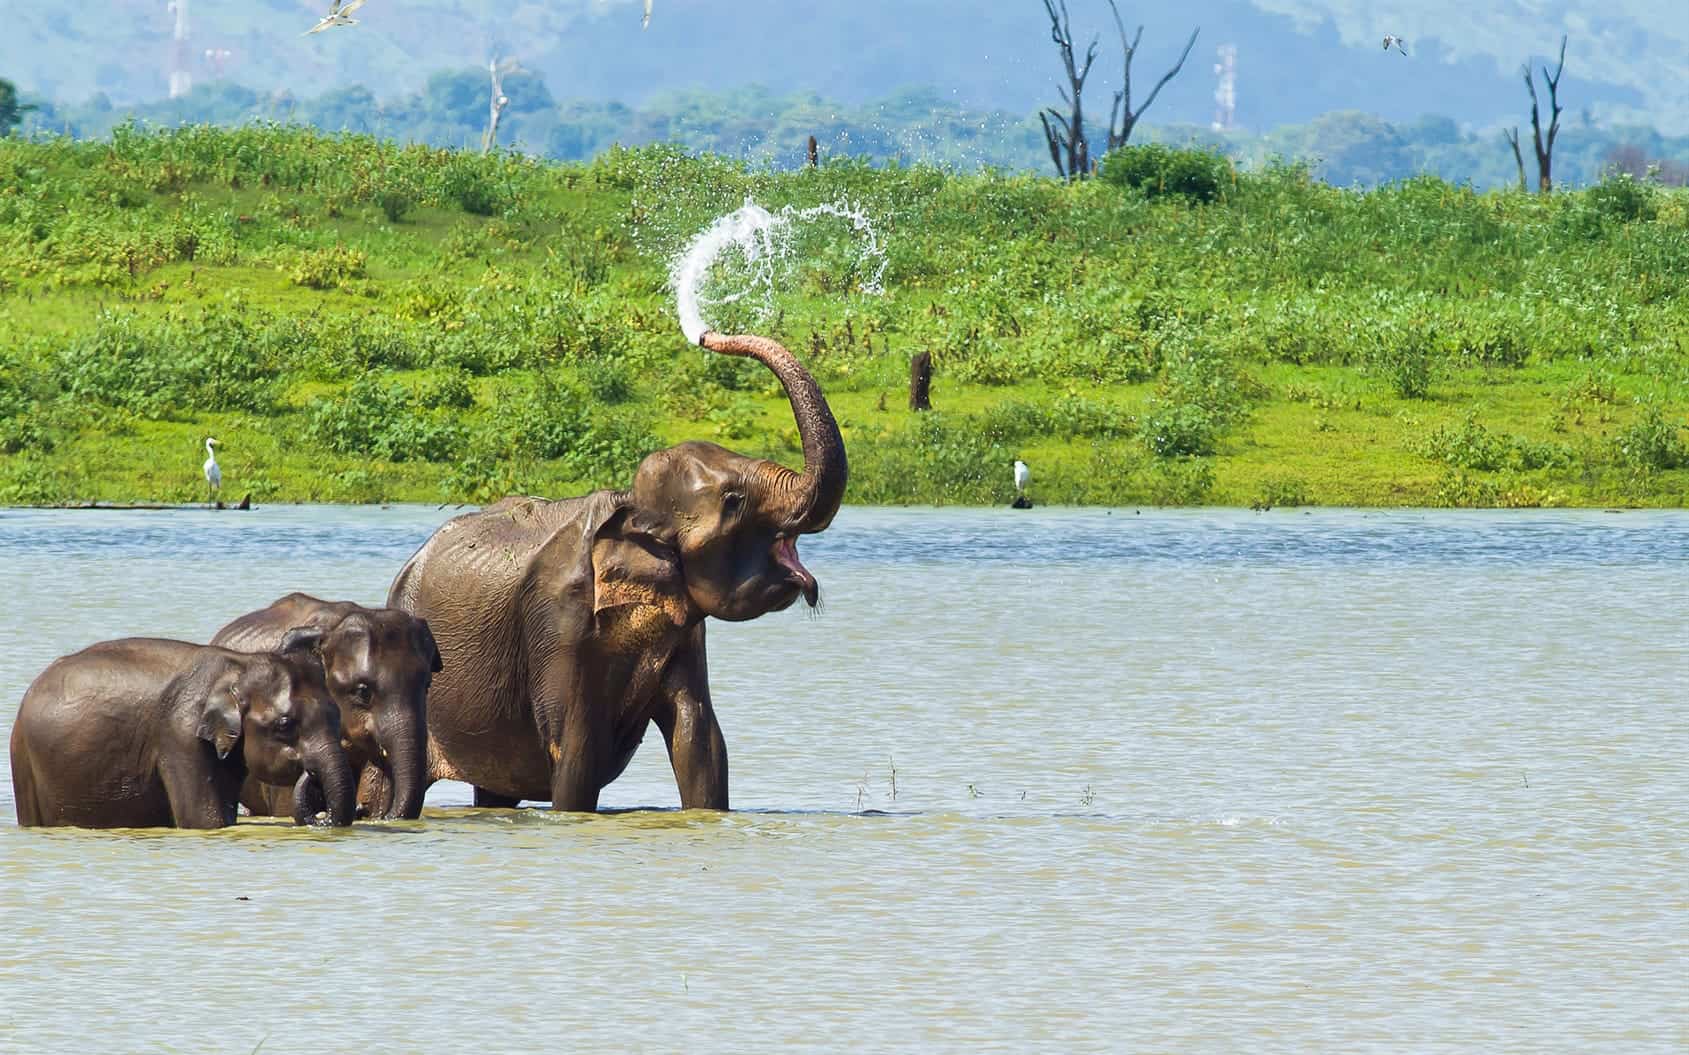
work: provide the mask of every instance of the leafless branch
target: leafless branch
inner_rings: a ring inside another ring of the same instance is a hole
[[[1511,145],[1517,166],[1520,189],[1522,193],[1527,190],[1526,174],[1521,152],[1518,127],[1514,126],[1511,130],[1503,130],[1504,137]]]
[[[1533,132],[1533,144],[1538,166],[1540,193],[1546,194],[1552,191],[1552,151],[1559,128],[1559,119],[1562,109],[1557,98],[1558,85],[1563,73],[1567,37],[1562,35],[1557,67],[1551,76],[1545,63],[1542,68],[1542,74],[1549,93],[1550,115],[1549,127],[1545,138],[1540,121],[1538,96],[1534,84],[1534,77],[1528,61],[1520,68],[1531,99],[1531,121]]]
[[[1131,96],[1131,66],[1142,37],[1143,27],[1139,25],[1129,43],[1116,0],[1108,0],[1121,43],[1123,58],[1123,72],[1122,87],[1116,91],[1111,111],[1107,144],[1109,150],[1117,149],[1127,143],[1142,114],[1151,106],[1162,88],[1180,72],[1200,32],[1200,27],[1194,29],[1176,64],[1160,78],[1142,105],[1134,111]]]

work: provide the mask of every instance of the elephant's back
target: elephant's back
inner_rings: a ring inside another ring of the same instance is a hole
[[[506,498],[479,511],[458,516],[446,522],[411,556],[394,580],[387,605],[433,621],[451,616],[451,609],[461,604],[494,603],[513,598],[536,554],[562,531],[589,534],[603,515],[600,510],[608,491],[580,498],[555,501],[524,497]]]
[[[331,602],[301,593],[292,593],[263,608],[241,616],[222,627],[211,639],[210,644],[244,652],[274,651],[279,648],[288,631],[296,627],[307,626],[325,630],[337,623],[350,611],[362,607],[350,602]]]
[[[90,705],[102,700],[127,699],[162,690],[175,676],[188,669],[204,646],[167,639],[129,638],[101,642],[53,661],[35,680],[27,691],[18,717],[57,702]]]
[[[14,723],[12,746],[14,765],[21,754],[31,759],[37,772],[52,773],[103,753],[112,746],[133,742],[137,731],[155,718],[149,712],[172,679],[192,665],[202,646],[173,640],[132,638],[103,642],[53,661],[32,683],[24,696]],[[125,767],[113,765],[114,774]]]

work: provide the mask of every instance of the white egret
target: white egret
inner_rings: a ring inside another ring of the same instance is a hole
[[[645,0],[644,5],[644,11],[642,21],[642,30],[648,28],[651,17],[652,11],[653,0]]]
[[[1030,472],[1028,467],[1022,460],[1015,460],[1014,465],[1014,480],[1017,492],[1024,493],[1026,487],[1030,480]]]
[[[1383,39],[1383,49],[1387,51],[1394,46],[1403,56],[1407,55],[1405,48],[1405,40],[1397,36],[1386,34]]]
[[[205,446],[208,456],[202,467],[213,501],[216,493],[220,490],[222,478],[220,468],[215,458],[214,448],[219,442],[214,438],[208,437],[205,442]]]
[[[350,18],[350,14],[364,4],[366,0],[331,0],[332,5],[329,14],[323,18],[312,28],[301,35],[310,35],[335,26],[347,26],[357,24],[357,20]]]

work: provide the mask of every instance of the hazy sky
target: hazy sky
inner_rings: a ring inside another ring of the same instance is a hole
[[[223,75],[259,89],[311,94],[361,82],[382,95],[415,89],[433,70],[483,64],[491,53],[512,54],[545,76],[554,95],[639,102],[660,91],[761,84],[779,92],[810,91],[851,103],[922,85],[966,105],[1028,113],[1054,100],[1058,66],[1041,0],[656,0],[650,30],[639,29],[643,0],[367,0],[356,27],[300,36],[327,7],[327,0],[189,0],[191,39],[181,52],[183,68],[199,83]],[[1207,123],[1214,115],[1216,47],[1235,44],[1238,122],[1259,129],[1342,108],[1365,109],[1399,121],[1432,111],[1480,125],[1519,120],[1526,103],[1516,66],[1528,55],[1552,52],[1562,31],[1571,34],[1564,97],[1569,115],[1641,116],[1670,131],[1689,131],[1689,0],[1210,0],[1122,2],[1129,24],[1146,26],[1134,76],[1140,93],[1171,64],[1193,26],[1203,30],[1189,63],[1151,111],[1151,121]],[[0,72],[28,91],[77,102],[100,90],[120,103],[164,96],[175,52],[167,0],[79,0],[54,5],[13,0],[0,41]],[[1068,0],[1077,36],[1100,35],[1099,59],[1089,92],[1091,109],[1104,119],[1120,67],[1119,47],[1105,0]],[[1381,49],[1387,31],[1409,39],[1407,58]]]

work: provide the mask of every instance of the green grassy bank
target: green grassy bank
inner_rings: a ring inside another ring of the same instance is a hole
[[[850,201],[868,214],[884,250],[883,293],[865,291],[875,269],[842,224],[803,227],[775,295],[711,308],[717,328],[763,331],[791,346],[823,383],[847,437],[853,502],[1006,503],[1015,457],[1033,465],[1035,498],[1052,504],[1685,505],[1689,493],[1689,196],[1622,179],[1558,195],[1482,194],[1427,178],[1364,194],[1320,185],[1296,167],[1239,175],[1215,159],[1143,149],[1110,159],[1100,179],[1072,186],[1044,178],[869,167],[846,160],[783,175],[654,147],[569,167],[259,126],[235,131],[117,132],[109,142],[0,141],[0,503],[203,500],[201,440],[218,435],[227,494],[267,501],[476,501],[513,491],[558,495],[625,483],[644,451],[685,437],[794,460],[797,438],[778,388],[761,368],[686,346],[666,282],[670,257],[696,232],[749,197],[769,207]],[[909,357],[934,356],[933,413],[905,408]]]

